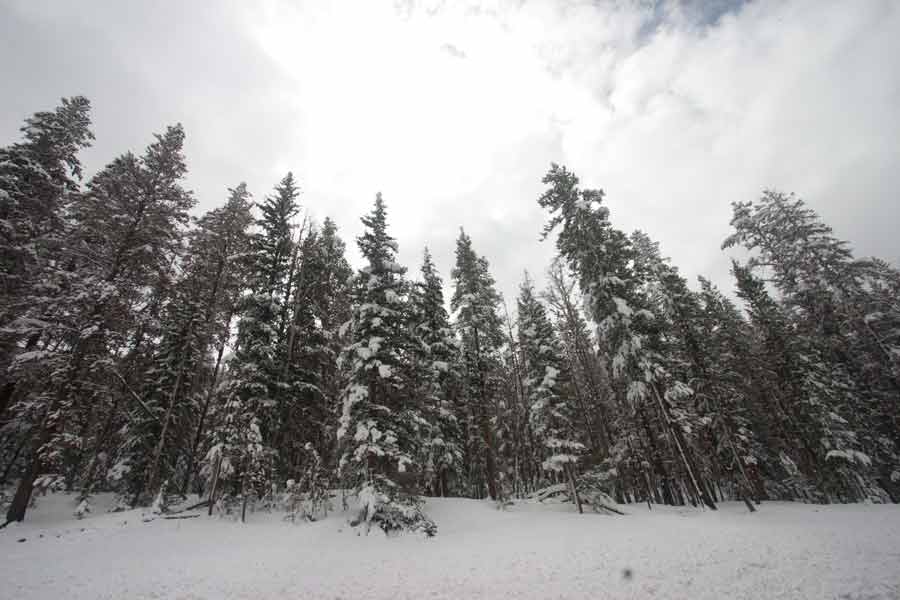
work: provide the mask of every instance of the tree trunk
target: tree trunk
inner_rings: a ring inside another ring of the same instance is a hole
[[[99,460],[99,456],[102,451],[104,442],[110,434],[119,403],[120,397],[117,395],[115,400],[99,433],[96,440],[92,451],[90,460],[81,484],[81,492],[79,496],[80,501],[87,498],[92,492],[95,483],[97,466]]]
[[[202,440],[202,436],[205,425],[205,421],[208,414],[209,408],[215,395],[215,389],[217,384],[226,342],[223,340],[220,344],[217,353],[217,357],[212,377],[202,409],[194,439],[188,459],[188,466],[184,482],[182,486],[182,493],[188,493],[191,481],[195,474],[196,466],[196,454]],[[229,328],[231,326],[232,315],[226,321]]]
[[[576,505],[579,514],[583,514],[583,509],[581,499],[577,489],[572,466],[567,463],[564,467],[573,500]]]
[[[0,485],[5,484],[11,471],[22,451],[27,444],[29,437],[29,432],[26,432],[23,436],[14,453],[12,458],[0,476]]]
[[[162,427],[157,445],[155,449],[149,472],[147,489],[151,495],[155,495],[158,491],[161,458],[165,447],[165,442],[167,435],[170,422],[183,376],[183,371],[185,359],[184,355],[182,354],[178,372],[172,391],[169,396],[169,402],[163,420]]]
[[[31,463],[28,471],[24,474],[19,483],[12,501],[7,511],[6,518],[6,522],[23,521],[26,513],[27,507],[33,491],[34,484],[41,467],[41,463],[36,457]]]
[[[487,414],[487,397],[485,377],[481,365],[481,356],[478,329],[474,328],[474,339],[478,371],[480,395],[479,418],[479,425],[485,446],[485,464],[488,492],[492,500],[499,500],[493,439],[493,435]]]
[[[687,454],[689,450],[680,427],[675,425],[670,418],[655,384],[651,384],[654,394],[656,398],[665,423],[672,435],[685,468],[688,473],[695,491],[704,504],[712,510],[717,510],[716,506],[705,490],[705,486],[701,486],[699,479],[699,474],[692,460]]]
[[[661,457],[655,434],[651,427],[644,407],[640,406],[638,410],[641,416],[643,426],[648,439],[650,460],[660,479],[662,488],[661,493],[661,504],[676,506],[676,499],[675,494],[670,483],[670,476]]]
[[[208,511],[208,515],[211,516],[216,502],[216,496],[218,485],[222,459],[220,454],[216,459],[213,469],[213,475],[208,498],[209,506]]]

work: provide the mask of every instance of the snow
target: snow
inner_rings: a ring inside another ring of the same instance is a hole
[[[556,383],[556,379],[560,371],[556,368],[551,366],[547,366],[545,370],[545,374],[543,379],[540,385],[541,388],[552,388]]]
[[[835,458],[840,458],[850,462],[857,462],[862,466],[869,467],[873,463],[869,456],[862,452],[850,449],[845,449],[843,450],[832,450],[827,453],[826,460],[829,460]]]
[[[112,499],[100,494],[93,499],[95,510],[75,521],[76,495],[42,497],[26,523],[0,529],[0,597],[39,600],[114,598],[353,599],[406,598],[564,598],[583,599],[629,598],[754,599],[847,598],[888,599],[900,595],[900,507],[889,505],[809,505],[766,502],[752,515],[739,503],[724,503],[717,512],[629,504],[624,517],[574,513],[570,505],[524,500],[500,511],[491,502],[459,499],[429,499],[424,511],[439,524],[435,539],[412,534],[388,539],[375,527],[368,536],[346,523],[359,514],[355,507],[314,523],[291,524],[283,521],[283,513],[253,513],[245,525],[213,517],[142,520],[140,511],[104,513]]]
[[[621,314],[626,316],[630,316],[633,312],[626,301],[619,297],[614,296],[612,299],[616,307],[617,312]]]

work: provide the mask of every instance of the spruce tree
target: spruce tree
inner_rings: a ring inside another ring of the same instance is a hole
[[[900,496],[893,474],[896,469],[900,439],[892,422],[896,415],[894,399],[900,390],[898,355],[872,325],[878,321],[897,322],[899,314],[891,303],[872,302],[881,277],[869,277],[875,273],[886,274],[883,261],[855,259],[849,245],[833,236],[832,231],[802,200],[790,194],[766,190],[757,202],[734,202],[732,224],[735,232],[724,241],[723,247],[742,246],[752,252],[747,267],[751,273],[764,272],[778,294],[778,301],[787,311],[791,327],[806,340],[807,347],[801,354],[809,363],[809,369],[820,371],[816,379],[826,388],[818,395],[825,402],[836,402],[835,413],[848,420],[846,428],[858,441],[857,455],[835,446],[829,452],[836,469],[852,473],[854,495],[877,497],[886,494],[896,501]]]
[[[590,455],[589,460],[596,463],[607,457],[610,448],[611,432],[610,416],[614,408],[614,393],[611,387],[605,363],[601,360],[586,320],[581,309],[583,302],[576,290],[576,282],[570,278],[562,261],[556,258],[547,272],[549,284],[543,295],[548,305],[571,370],[572,387],[579,407],[579,426],[583,431],[582,438]]]
[[[462,346],[463,391],[471,425],[467,437],[467,449],[470,484],[475,495],[481,498],[485,486],[491,499],[500,500],[503,493],[500,484],[495,435],[500,367],[500,352],[504,339],[501,320],[497,311],[501,300],[486,259],[476,254],[469,236],[462,229],[456,245],[456,265],[451,274],[454,286],[451,308],[455,315],[455,324]]]
[[[577,441],[574,430],[575,410],[574,402],[566,393],[566,384],[569,377],[569,368],[565,361],[561,347],[543,305],[536,297],[533,284],[527,276],[521,285],[517,304],[519,337],[525,377],[523,381],[532,429],[542,448],[541,467],[548,471],[563,473],[568,480],[572,497],[581,511],[581,506],[575,481],[575,466],[585,446]]]
[[[81,463],[98,410],[109,410],[120,391],[117,383],[122,379],[112,360],[112,352],[142,343],[146,339],[134,317],[144,306],[153,314],[170,281],[172,265],[180,249],[183,230],[195,200],[180,184],[186,170],[182,149],[185,135],[180,125],[168,128],[139,158],[129,152],[113,161],[90,181],[86,193],[71,207],[71,228],[66,231],[66,252],[58,261],[65,266],[63,291],[42,309],[48,318],[47,341],[55,351],[43,355],[38,367],[44,374],[44,385],[31,391],[32,410],[40,417],[29,466],[8,513],[8,520],[22,520],[36,478],[40,475],[62,476],[63,466],[68,471],[67,484],[71,485]]]
[[[411,313],[413,320],[413,342],[411,356],[416,363],[419,376],[417,383],[422,398],[423,414],[430,427],[425,433],[423,446],[424,484],[435,495],[447,495],[453,482],[458,482],[462,473],[462,439],[459,390],[460,382],[458,345],[450,324],[443,293],[443,282],[433,262],[430,252],[425,248],[421,271],[421,281],[415,284],[411,298]]]
[[[788,475],[784,483],[795,496],[810,500],[859,499],[863,493],[860,484],[871,459],[859,449],[858,437],[850,423],[854,389],[846,373],[834,368],[828,368],[816,340],[792,330],[788,314],[770,296],[763,281],[753,275],[748,268],[734,262],[733,269],[737,282],[739,297],[747,303],[751,321],[761,333],[767,357],[767,370],[777,381],[771,409],[779,414],[788,429],[784,443],[786,447],[779,457]]]
[[[662,461],[652,429],[651,415],[656,412],[660,427],[671,440],[677,462],[683,470],[691,494],[711,508],[715,507],[685,436],[682,413],[676,409],[693,391],[667,368],[659,352],[660,336],[658,317],[653,311],[652,301],[644,287],[646,279],[639,256],[628,237],[610,225],[608,208],[601,204],[603,197],[602,190],[579,190],[577,177],[563,167],[553,165],[543,181],[550,186],[537,202],[553,215],[544,230],[545,236],[558,227],[557,249],[577,275],[591,316],[597,324],[602,341],[611,354],[611,374],[623,387],[624,399],[629,407],[632,432],[636,423],[643,422],[651,457],[664,481],[670,476]],[[677,491],[667,484],[664,491],[667,501],[673,502]],[[620,448],[618,454],[633,453],[633,448]]]
[[[245,284],[249,229],[252,223],[250,194],[243,183],[231,190],[226,204],[203,215],[189,234],[180,276],[163,311],[159,344],[145,373],[141,407],[132,410],[119,458],[120,464],[129,466],[128,494],[132,503],[149,500],[158,496],[162,482],[179,477],[183,492],[188,487],[212,398],[210,387],[218,377],[221,359],[237,300]],[[188,460],[178,472],[174,468],[178,457],[187,448]]]
[[[279,407],[290,401],[280,365],[283,348],[283,330],[278,326],[287,302],[287,284],[293,245],[292,235],[293,219],[299,210],[296,201],[299,193],[292,174],[288,173],[275,188],[275,192],[260,203],[260,216],[256,223],[258,229],[251,241],[252,258],[248,282],[249,291],[240,302],[237,347],[230,362],[227,386],[225,392],[225,423],[207,457],[216,462],[220,474],[214,477],[230,479],[232,494],[241,498],[241,519],[245,520],[248,504],[268,494],[272,484],[278,480],[273,468],[276,461],[273,437],[279,426]]]
[[[387,214],[384,201],[378,193],[372,212],[360,219],[366,229],[356,242],[367,265],[357,273],[351,288],[352,308],[348,344],[342,352],[341,360],[351,377],[342,395],[343,404],[338,435],[344,446],[340,466],[348,484],[354,489],[360,503],[360,514],[353,523],[368,528],[374,523],[387,533],[405,530],[422,530],[431,536],[436,530],[434,523],[421,512],[421,501],[415,488],[423,418],[407,377],[409,333],[407,315],[408,285],[404,277],[405,268],[396,263],[397,242],[387,233]]]

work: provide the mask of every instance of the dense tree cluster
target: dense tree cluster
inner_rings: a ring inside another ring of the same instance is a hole
[[[139,156],[128,151],[83,183],[78,153],[91,142],[89,102],[78,96],[26,120],[20,141],[0,150],[0,484],[11,484],[5,520],[23,520],[37,489],[60,488],[77,492],[86,506],[97,491],[117,492],[123,506],[150,506],[162,512],[171,496],[199,493],[213,509],[246,517],[248,510],[279,506],[311,519],[329,508],[332,489],[357,499],[356,526],[435,533],[436,526],[423,510],[422,495],[456,495],[497,500],[554,493],[598,510],[615,510],[613,501],[716,506],[721,500],[740,499],[752,510],[762,499],[793,499],[813,502],[900,501],[900,271],[879,259],[858,259],[799,198],[768,190],[755,202],[735,203],[727,247],[743,247],[750,259],[733,265],[738,303],[702,277],[694,290],[648,235],[615,229],[601,190],[581,189],[574,173],[554,164],[544,178],[547,189],[537,202],[550,213],[544,236],[555,239],[558,253],[540,293],[526,273],[511,317],[485,260],[464,230],[458,236],[448,312],[442,280],[427,248],[416,279],[397,260],[398,242],[390,235],[387,204],[379,193],[356,241],[365,262],[352,270],[334,222],[304,218],[299,185],[290,172],[258,202],[240,182],[219,207],[191,219],[195,198],[185,187],[184,130],[169,126]]]

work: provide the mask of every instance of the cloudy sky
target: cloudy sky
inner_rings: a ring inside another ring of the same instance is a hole
[[[535,204],[550,161],[568,165],[587,186],[604,188],[615,224],[624,230],[645,229],[690,279],[704,273],[729,289],[728,255],[718,249],[728,229],[731,201],[754,199],[765,186],[799,193],[862,253],[900,262],[900,1],[886,0],[537,1],[268,1],[242,2],[0,0],[0,145],[15,140],[23,117],[55,105],[59,97],[83,93],[93,101],[96,144],[84,157],[90,172],[125,150],[140,150],[168,123],[183,122],[188,136],[189,181],[203,211],[225,200],[226,188],[244,180],[260,198],[290,169],[301,179],[304,206],[316,217],[333,216],[348,241],[360,231],[358,217],[369,209],[376,191],[383,191],[404,262],[416,270],[423,246],[428,243],[446,277],[450,271],[455,236],[463,225],[487,259],[510,302],[523,270],[543,272],[553,248],[537,240],[545,217]]]

